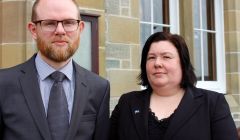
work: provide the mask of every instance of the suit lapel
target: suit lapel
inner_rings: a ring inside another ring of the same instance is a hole
[[[186,123],[197,110],[202,103],[202,102],[201,98],[197,98],[201,96],[201,93],[195,93],[198,91],[193,91],[193,89],[189,88],[186,91],[184,96],[173,116],[172,120],[171,120],[168,128],[164,139],[166,140],[170,140],[174,134],[175,133]]]
[[[83,114],[83,111],[85,107],[87,99],[87,95],[89,91],[88,87],[87,86],[87,82],[85,78],[85,72],[81,69],[83,68],[79,67],[74,61],[75,75],[75,89],[74,98],[73,107],[72,116],[71,118],[69,131],[67,136],[67,140],[71,140],[74,138],[75,134],[77,131],[80,119]]]
[[[130,104],[131,104],[130,109],[131,107],[131,112],[133,117],[135,126],[140,139],[142,140],[146,140],[148,139],[147,135],[148,137],[148,115],[149,107],[150,93],[144,91],[139,94],[135,95],[137,96],[136,100],[132,100]]]
[[[23,71],[23,76],[21,76],[19,80],[22,87],[23,93],[30,111],[35,122],[40,132],[44,138],[46,140],[50,140],[51,138],[47,122],[43,104],[42,100],[39,86],[38,82],[37,73],[35,66],[35,56],[33,56],[30,60],[26,62],[23,66],[22,73]]]

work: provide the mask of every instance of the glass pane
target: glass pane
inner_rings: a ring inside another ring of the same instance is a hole
[[[215,30],[215,19],[214,4],[214,0],[207,0],[207,29],[210,30]]]
[[[145,43],[147,39],[151,34],[151,25],[149,24],[141,24],[141,45],[142,47]]]
[[[150,0],[141,0],[140,12],[141,20],[142,21],[147,22],[151,22],[151,4]]]
[[[73,58],[78,64],[87,69],[91,71],[92,67],[91,69],[91,60],[92,62],[91,57],[92,57],[91,54],[91,45],[92,47],[91,40],[91,23],[85,21],[85,26],[83,32],[81,34],[80,41],[80,45],[78,49],[74,55]]]
[[[202,55],[201,48],[201,32],[199,31],[195,31],[194,34],[194,51],[193,49],[194,53],[194,61],[193,61],[194,63],[195,73],[197,77],[198,80],[202,80],[202,73],[201,58],[201,53]]]
[[[163,31],[163,27],[158,25],[153,25],[153,31],[154,33],[157,32]]]
[[[199,0],[194,0],[194,28],[198,28],[199,30],[200,26],[200,9]]]
[[[202,4],[201,2],[202,6],[202,16],[201,14],[202,20],[202,29],[207,29],[207,15],[210,13],[207,13],[207,9],[206,0],[201,0]]]
[[[204,32],[203,35],[203,52],[204,68],[204,81],[211,81],[216,80],[216,55],[214,54],[216,54],[215,50],[216,52],[215,45],[215,34],[206,32]]]
[[[152,20],[156,23],[164,24],[163,23],[163,15],[164,17],[163,12],[163,5],[162,0],[153,0],[153,12],[154,10],[153,14],[153,18],[155,18]]]

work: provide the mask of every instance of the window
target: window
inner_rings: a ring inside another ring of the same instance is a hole
[[[81,13],[81,17],[84,22],[85,22],[85,26],[83,31],[80,36],[80,44],[78,49],[74,55],[73,58],[78,64],[87,69],[98,74],[99,72],[99,60],[98,49],[99,45],[98,28],[98,15],[93,15]]]
[[[140,22],[141,46],[143,46],[148,37],[152,34],[156,32],[163,31],[169,31],[172,33],[178,33],[178,12],[178,0],[141,0],[140,11],[141,20]]]
[[[193,8],[194,16],[194,54],[193,53],[194,58],[193,62],[198,81],[197,86],[200,87],[225,93],[225,71],[224,50],[223,33],[224,35],[223,28],[223,15],[222,0],[194,0],[194,4]]]

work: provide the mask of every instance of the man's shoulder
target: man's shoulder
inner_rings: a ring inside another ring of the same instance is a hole
[[[17,77],[22,73],[24,69],[28,69],[29,64],[34,65],[33,60],[32,58],[22,63],[11,67],[0,69],[0,81],[3,80],[10,79],[8,80],[13,80]],[[29,69],[31,69],[30,66]]]

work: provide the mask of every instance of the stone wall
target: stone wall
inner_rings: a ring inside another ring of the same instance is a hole
[[[226,69],[227,89],[227,94],[226,96],[231,107],[232,114],[236,123],[237,126],[240,127],[240,25],[240,1],[238,0],[224,0],[224,12],[225,22],[224,20],[225,28],[225,41],[226,61]]]
[[[112,110],[121,94],[134,90],[139,90],[140,86],[137,83],[137,77],[139,73],[140,51],[141,50],[140,45],[140,35],[139,12],[139,6],[138,0],[106,0],[105,7],[106,5],[106,65],[107,77],[110,82],[111,86],[111,110]]]

